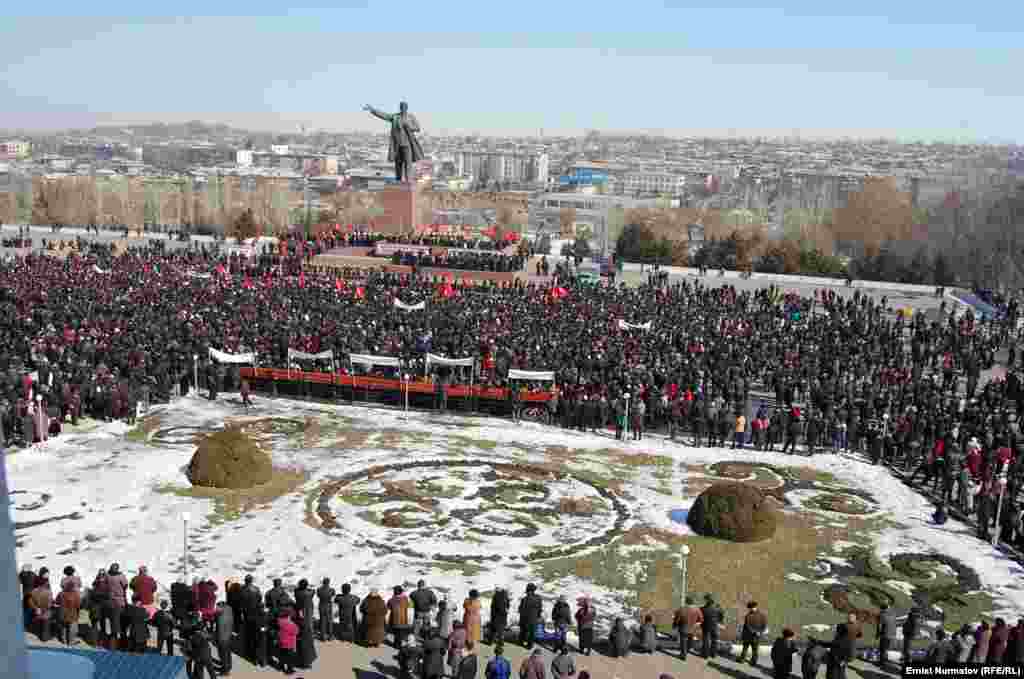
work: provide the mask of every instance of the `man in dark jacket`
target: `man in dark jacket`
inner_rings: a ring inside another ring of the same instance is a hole
[[[445,670],[444,655],[445,657],[445,644],[439,635],[439,631],[435,629],[431,631],[430,635],[424,644],[423,668],[423,679],[440,679],[444,676]]]
[[[232,609],[223,602],[218,602],[215,620],[215,637],[218,653],[218,657],[222,675],[226,676],[230,675],[232,667],[232,642],[234,627],[234,618]]]
[[[782,635],[774,643],[771,650],[771,658],[773,669],[773,679],[789,679],[792,673],[793,665],[793,657],[798,651],[794,641],[794,632],[788,628],[783,630]]]
[[[738,660],[740,663],[744,662],[748,650],[751,651],[750,665],[754,667],[758,666],[760,641],[767,628],[767,620],[765,614],[759,610],[757,602],[748,602],[748,612],[744,619],[742,627],[742,649]]]
[[[265,606],[271,618],[276,618],[284,602],[287,598],[287,592],[284,590],[282,580],[278,578],[273,580],[273,586],[265,595]]]
[[[421,580],[417,583],[417,589],[412,592],[409,597],[413,605],[414,610],[413,629],[413,634],[418,638],[426,637],[431,627],[431,612],[437,607],[437,600],[436,596],[432,590],[426,587],[425,581]]]
[[[896,616],[894,612],[890,609],[888,605],[883,603],[880,609],[879,620],[877,628],[877,635],[879,659],[878,661],[879,665],[885,665],[887,662],[888,653],[897,637],[896,633],[897,625]]]
[[[190,628],[190,633],[188,637],[188,654],[186,666],[190,679],[202,679],[204,669],[209,679],[215,679],[215,674],[213,666],[210,636],[203,630],[201,623]]]
[[[526,596],[520,600],[519,609],[520,631],[520,643],[528,650],[532,648],[535,642],[536,626],[542,616],[543,603],[541,599],[536,593],[536,586],[531,583],[526,586]]]
[[[334,635],[332,630],[334,617],[333,612],[333,601],[336,595],[335,590],[331,587],[329,578],[324,578],[321,585],[316,592],[318,604],[318,608],[319,636],[321,641],[327,641],[333,639]]]
[[[702,654],[705,659],[717,657],[719,633],[719,627],[722,622],[724,616],[722,610],[714,600],[712,595],[708,594],[705,598],[705,604],[701,611],[703,617],[702,630]]]
[[[680,646],[680,659],[685,661],[689,653],[697,627],[703,623],[703,617],[701,609],[695,606],[693,597],[686,597],[686,606],[677,610],[674,615],[673,622],[673,627],[678,634]]]
[[[342,641],[355,642],[358,628],[357,612],[359,607],[360,599],[351,593],[351,586],[348,582],[342,585],[341,592],[335,599],[338,615],[338,621],[337,638]]]
[[[247,609],[246,618],[245,645],[247,657],[258,667],[265,667],[268,662],[268,618],[261,600],[257,599],[254,606]]]
[[[956,654],[955,649],[952,643],[947,637],[945,630],[939,628],[935,633],[935,641],[929,648],[926,656],[928,664],[939,666],[947,664],[956,660]]]
[[[910,654],[912,642],[919,636],[921,625],[921,614],[919,608],[915,607],[910,610],[903,627],[903,636],[902,663],[905,668],[910,663]]]
[[[507,591],[503,588],[497,588],[491,601],[490,610],[490,618],[488,632],[488,638],[490,642],[500,646],[504,641],[505,634],[508,624],[508,614],[510,606],[510,601]]]
[[[149,641],[148,613],[140,604],[136,596],[130,605],[125,607],[123,616],[126,623],[126,630],[129,634],[129,650],[134,653],[145,653]]]

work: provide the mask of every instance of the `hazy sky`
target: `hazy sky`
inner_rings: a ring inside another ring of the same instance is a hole
[[[776,9],[731,1],[732,8],[698,8],[685,3],[621,2],[379,2],[294,10],[286,16],[135,17],[139,3],[115,2],[88,5],[109,17],[75,17],[81,4],[55,0],[42,4],[53,16],[9,17],[0,25],[0,61],[7,70],[0,82],[0,127],[55,128],[111,122],[176,121],[198,118],[246,127],[293,130],[299,121],[330,130],[383,129],[359,108],[366,102],[390,110],[405,98],[427,131],[505,134],[578,133],[586,129],[758,135],[885,136],[914,139],[1024,140],[1024,2],[860,1],[853,3],[793,2]],[[278,4],[254,0],[216,4],[220,14],[281,12]],[[201,14],[212,5],[184,0],[173,5],[181,14]],[[829,14],[856,10],[861,16]]]

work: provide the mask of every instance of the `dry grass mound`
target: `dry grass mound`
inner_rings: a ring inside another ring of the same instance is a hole
[[[273,475],[271,458],[253,439],[239,430],[228,429],[204,436],[190,462],[187,475],[193,486],[227,489],[246,489],[270,482]]]
[[[687,522],[699,535],[739,542],[758,542],[774,536],[778,522],[778,515],[774,505],[758,488],[738,483],[722,483],[713,485],[699,495],[687,516]]]

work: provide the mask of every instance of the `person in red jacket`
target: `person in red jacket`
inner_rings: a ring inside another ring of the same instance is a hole
[[[292,674],[294,670],[295,657],[299,630],[298,626],[291,618],[292,609],[284,608],[277,619],[277,632],[281,670],[286,674]]]
[[[134,595],[138,596],[140,604],[144,607],[151,607],[155,605],[155,596],[157,589],[157,583],[148,573],[147,566],[139,566],[138,573],[130,582],[130,588]]]

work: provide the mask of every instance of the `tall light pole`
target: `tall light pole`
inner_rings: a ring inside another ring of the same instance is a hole
[[[185,583],[188,584],[188,524],[190,520],[190,514],[187,512],[183,512],[181,516],[183,523],[183,574]]]
[[[994,548],[997,545],[1001,530],[1001,523],[1000,523],[1004,497],[1007,483],[1007,472],[1005,466],[999,476],[998,481],[1000,488],[995,524],[995,528],[993,532],[991,543]]]
[[[199,392],[198,373],[198,355],[194,354],[193,358],[194,378],[194,391],[197,396]]]
[[[685,544],[681,546],[680,554],[681,556],[681,606],[686,606],[687,582],[687,559],[691,549]]]

